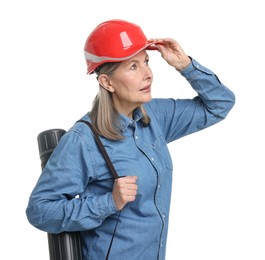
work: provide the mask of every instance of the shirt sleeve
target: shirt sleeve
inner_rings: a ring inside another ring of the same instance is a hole
[[[93,138],[91,138],[91,142],[87,140],[79,133],[75,131],[70,131],[63,136],[50,157],[37,183],[30,196],[26,212],[28,220],[32,225],[41,230],[52,233],[58,233],[66,231],[79,231],[91,229],[102,224],[105,218],[117,211],[111,192],[94,196],[84,190],[94,178],[93,157],[89,151],[92,149],[88,147],[87,143],[93,143]]]
[[[199,64],[197,61],[191,58],[191,62],[189,66],[179,73],[188,81],[192,88],[196,91],[198,95],[191,99],[154,99],[150,104],[151,111],[161,127],[166,139],[168,143],[184,136],[190,134],[208,127],[219,122],[225,118],[235,104],[235,96],[233,92],[224,85],[221,82],[215,73]]]

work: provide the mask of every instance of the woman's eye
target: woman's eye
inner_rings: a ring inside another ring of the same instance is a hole
[[[136,69],[136,64],[133,64],[131,67],[132,70]]]
[[[149,64],[149,60],[146,60],[145,63],[147,66]]]

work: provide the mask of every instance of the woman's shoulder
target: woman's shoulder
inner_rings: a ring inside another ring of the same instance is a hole
[[[82,139],[91,139],[93,138],[91,130],[87,124],[84,122],[91,122],[90,118],[88,114],[86,114],[76,121],[72,126],[67,132],[66,134],[70,136],[71,135],[72,137],[75,136]]]

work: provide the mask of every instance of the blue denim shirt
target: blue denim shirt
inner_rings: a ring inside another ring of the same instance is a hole
[[[138,193],[135,201],[127,204],[122,211],[109,258],[119,260],[165,259],[166,246],[168,227],[173,167],[167,144],[184,136],[206,128],[224,119],[234,105],[235,97],[233,93],[221,83],[215,74],[192,59],[192,63],[181,73],[199,95],[192,99],[163,99],[155,98],[144,106],[151,120],[149,127],[143,127],[140,120],[142,115],[137,109],[132,120],[122,115],[120,117],[120,128],[126,139],[118,141],[113,141],[102,138],[101,139],[113,163],[116,170],[120,176],[137,175]],[[104,260],[107,252],[118,214],[112,195],[113,178],[96,144],[93,136],[87,125],[83,123],[76,123],[62,138],[52,154],[43,171],[30,197],[26,213],[30,223],[41,230],[52,233],[59,233],[65,231],[80,231],[83,239],[83,251],[84,259]],[[90,120],[86,114],[83,119]]]

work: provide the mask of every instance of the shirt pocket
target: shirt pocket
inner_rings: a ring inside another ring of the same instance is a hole
[[[166,167],[167,169],[172,171],[173,169],[173,165],[170,153],[168,148],[167,143],[164,137],[164,136],[161,135],[156,139],[152,145],[152,149],[156,152],[155,153],[159,160],[159,164],[163,165],[162,166],[162,167]]]

